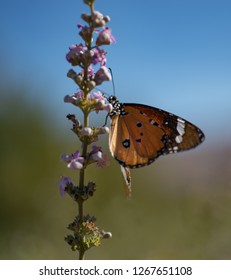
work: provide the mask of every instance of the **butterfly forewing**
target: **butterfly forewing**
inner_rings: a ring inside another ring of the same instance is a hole
[[[175,115],[159,109],[145,105],[128,103],[123,104],[117,103],[117,106],[111,116],[112,120],[109,139],[109,146],[112,154],[120,164],[126,167],[136,168],[151,164],[158,156],[189,149],[195,147],[203,141],[204,135],[202,131],[194,125],[187,121]]]
[[[171,147],[173,151],[180,151],[190,149],[196,146],[201,143],[204,139],[204,135],[202,131],[197,127],[191,123],[182,118],[163,110],[145,105],[137,104],[124,104],[126,111],[130,106],[136,108],[136,110],[147,116],[151,123],[155,122],[154,125],[156,125],[163,131],[167,138],[166,145],[171,153]]]

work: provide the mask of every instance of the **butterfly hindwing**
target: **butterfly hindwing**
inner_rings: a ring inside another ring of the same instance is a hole
[[[161,152],[164,145],[161,140],[164,133],[158,127],[150,125],[150,124],[146,116],[139,114],[137,119],[136,109],[128,107],[126,111],[127,114],[122,116],[113,116],[112,120],[110,136],[113,135],[109,142],[111,151],[114,156],[122,165],[132,167],[140,167],[151,163],[152,159],[157,157],[158,152]]]
[[[112,120],[109,138],[109,146],[112,154],[120,164],[126,167],[136,168],[151,164],[158,156],[189,149],[194,147],[203,141],[204,135],[201,130],[189,122],[175,115],[159,109],[145,105],[128,103],[122,104],[117,102],[113,112],[110,115]]]

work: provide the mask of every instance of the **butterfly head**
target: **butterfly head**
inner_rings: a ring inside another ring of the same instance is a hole
[[[113,95],[108,98],[108,102],[111,104],[113,108],[109,115],[111,118],[116,115],[121,115],[125,114],[124,107],[122,103],[120,103],[118,99]]]
[[[113,105],[113,108],[115,104],[120,102],[118,100],[116,97],[117,96],[112,95],[108,98],[108,102]]]

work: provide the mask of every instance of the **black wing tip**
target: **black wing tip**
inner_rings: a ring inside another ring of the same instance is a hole
[[[206,137],[205,138],[205,134],[199,129],[199,135],[200,143],[204,142]]]
[[[123,161],[115,157],[114,157],[117,162],[122,166],[126,168],[127,167],[133,169],[144,167],[153,163],[159,156],[160,155],[153,157],[155,158],[150,158],[147,163],[142,164],[138,163],[133,165],[129,164],[127,164]]]

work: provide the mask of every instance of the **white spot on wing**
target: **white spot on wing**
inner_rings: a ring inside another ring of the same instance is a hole
[[[173,149],[174,152],[178,151],[178,147],[176,146],[174,146]]]
[[[184,135],[185,131],[185,121],[179,118],[177,118],[177,130],[180,136]]]
[[[141,114],[145,116],[147,116],[147,114],[141,111],[140,112]]]
[[[181,143],[183,141],[183,137],[181,135],[177,135],[179,136],[176,136],[175,140],[177,143]]]
[[[151,125],[155,125],[155,121],[151,119],[150,122]]]

